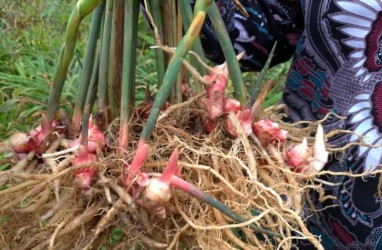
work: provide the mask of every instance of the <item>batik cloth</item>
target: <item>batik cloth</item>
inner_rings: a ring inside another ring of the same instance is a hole
[[[356,134],[343,133],[331,138],[330,143],[338,147],[358,141],[358,135],[363,137],[364,142],[377,145],[382,144],[382,0],[269,0],[259,1],[241,0],[250,17],[246,18],[236,10],[232,1],[218,0],[217,4],[237,53],[245,51],[244,58],[239,62],[244,70],[260,70],[264,64],[275,41],[277,45],[273,65],[289,59],[293,54],[293,62],[287,79],[283,100],[288,107],[291,117],[294,121],[307,120],[311,121],[324,119],[331,111],[324,124],[325,131],[340,129],[352,131]],[[381,199],[377,194],[379,174],[362,178],[351,178],[344,176],[326,176],[325,180],[338,185],[325,186],[326,194],[336,196],[337,200],[330,200],[320,203],[315,194],[311,196],[319,213],[310,213],[306,211],[310,231],[316,235],[320,236],[325,249],[382,249],[382,212]],[[376,170],[381,163],[382,148],[376,147],[372,148],[360,145],[355,145],[346,149],[344,153],[333,155],[326,167],[326,170],[359,173]],[[211,24],[208,19],[202,30],[201,38],[207,57],[217,63],[222,63],[224,58]],[[304,242],[298,242],[301,248],[312,249]]]

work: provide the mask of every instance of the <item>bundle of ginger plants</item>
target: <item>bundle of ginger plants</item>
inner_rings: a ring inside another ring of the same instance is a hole
[[[291,248],[294,239],[308,239],[317,249],[322,249],[319,239],[309,232],[302,217],[305,195],[312,189],[322,190],[316,178],[328,158],[322,126],[318,123],[301,128],[282,122],[283,106],[262,109],[262,102],[274,83],[266,83],[256,98],[248,95],[242,80],[238,62],[215,3],[209,0],[197,0],[193,12],[187,3],[171,1],[145,1],[144,5],[157,44],[158,80],[158,91],[153,99],[148,88],[146,101],[142,105],[135,106],[135,71],[139,1],[91,0],[80,0],[74,9],[68,23],[65,41],[57,66],[46,114],[41,119],[41,125],[28,133],[17,133],[8,140],[7,152],[13,163],[10,169],[0,172],[0,209],[1,213],[0,246],[5,249],[83,249],[107,247],[119,249],[129,247],[162,248],[171,249],[199,247],[205,249],[228,249],[232,246],[247,249]],[[93,14],[87,53],[76,104],[71,118],[67,115],[58,115],[59,101],[68,68],[72,59],[80,22],[89,13]],[[193,56],[190,64],[186,59],[190,50],[201,51],[198,36],[207,14],[212,19],[228,63],[210,68],[203,63],[203,55]],[[164,21],[163,16],[171,14],[156,11],[160,9],[171,10],[176,18]],[[231,97],[226,90],[231,75],[235,94]],[[179,42],[175,48],[166,47],[163,43]],[[182,34],[182,22],[186,33]]]

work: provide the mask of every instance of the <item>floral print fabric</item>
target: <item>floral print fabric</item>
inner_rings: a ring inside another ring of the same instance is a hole
[[[303,120],[321,120],[329,113],[333,112],[324,123],[325,130],[344,129],[351,131],[355,134],[341,134],[331,138],[329,142],[339,148],[353,141],[353,146],[349,147],[342,153],[333,155],[325,168],[332,171],[351,171],[355,173],[361,173],[379,168],[382,162],[382,147],[367,147],[358,141],[362,138],[364,143],[382,145],[382,0],[265,0],[261,1],[251,0],[240,0],[250,16],[246,18],[237,11],[232,1],[224,0],[216,0],[237,54],[245,50],[244,58],[240,62],[243,70],[260,70],[264,64],[275,41],[277,41],[277,49],[272,63],[276,64],[287,60],[293,55],[293,61],[288,77],[283,97],[284,103],[288,106],[291,117],[294,121]],[[320,202],[316,194],[311,195],[319,214],[306,210],[310,230],[315,234],[320,236],[325,249],[382,249],[382,199],[377,195],[379,175],[370,175],[363,178],[351,178],[343,176],[328,176],[324,179],[337,185],[325,186],[327,193],[338,198]],[[202,43],[208,58],[218,63],[224,62],[224,58],[210,23],[208,19],[201,33]],[[313,249],[306,242],[299,242],[299,248]]]

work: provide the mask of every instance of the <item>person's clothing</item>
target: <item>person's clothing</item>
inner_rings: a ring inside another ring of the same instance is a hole
[[[243,70],[259,70],[265,62],[275,40],[279,43],[273,60],[274,64],[284,61],[294,55],[293,61],[286,84],[283,99],[294,121],[305,120],[322,120],[330,111],[345,118],[341,119],[331,114],[325,124],[326,131],[341,129],[353,131],[367,142],[378,145],[382,143],[382,0],[265,0],[261,1],[251,0],[240,0],[250,16],[247,20],[235,8],[231,0],[216,0],[237,53],[245,50],[245,56],[240,62]],[[382,200],[377,194],[379,175],[362,178],[352,178],[341,176],[328,176],[327,180],[340,185],[325,187],[327,194],[336,196],[338,200],[330,200],[320,203],[317,198],[313,197],[317,209],[323,211],[309,216],[309,229],[316,235],[320,235],[325,249],[382,249]],[[350,171],[358,173],[375,170],[382,162],[382,147],[371,148],[360,145],[354,145],[347,149],[344,154],[332,156],[326,169],[333,171]],[[218,63],[225,61],[220,49],[211,24],[208,20],[202,30],[201,39],[208,58]],[[340,134],[331,139],[330,143],[339,147],[358,140],[357,136],[350,134]]]

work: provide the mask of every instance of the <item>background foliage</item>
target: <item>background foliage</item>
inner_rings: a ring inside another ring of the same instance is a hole
[[[3,140],[16,130],[26,131],[35,125],[40,119],[41,112],[45,111],[50,86],[60,48],[63,42],[66,23],[76,0],[52,0],[48,1],[40,0],[0,0],[0,140]],[[136,99],[141,100],[144,94],[143,89],[146,84],[153,86],[156,84],[155,57],[154,51],[148,47],[154,44],[151,31],[142,16],[140,15],[137,75],[138,89]],[[81,33],[78,39],[75,59],[72,63],[61,100],[61,105],[70,113],[74,104],[77,92],[89,27],[90,16],[81,24]],[[268,100],[267,105],[278,101],[281,95],[280,90],[290,63],[286,63],[270,69],[265,78],[276,80],[279,84],[278,90],[272,93]],[[257,73],[245,73],[244,78],[247,84],[256,80]]]

